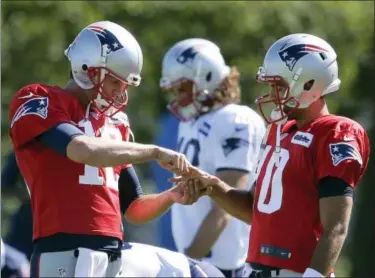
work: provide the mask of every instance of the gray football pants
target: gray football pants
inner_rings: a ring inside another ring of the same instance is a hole
[[[95,251],[85,248],[80,248],[78,249],[60,252],[34,253],[31,258],[30,271],[32,277],[106,277],[116,277],[121,274],[121,257],[108,256],[106,252]]]

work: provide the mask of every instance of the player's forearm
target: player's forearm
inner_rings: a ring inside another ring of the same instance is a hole
[[[310,264],[310,268],[314,269],[323,275],[327,276],[334,266],[340,253],[346,237],[346,229],[340,229],[338,230],[333,230],[324,232],[319,241],[317,246],[315,250]]]
[[[233,188],[221,181],[215,186],[213,186],[213,190],[210,196],[217,204],[227,212],[233,216],[239,219],[248,224],[250,224],[252,216],[252,210],[253,200],[252,196],[250,192],[246,190],[237,189]]]
[[[199,259],[206,257],[209,253],[212,247],[219,237],[222,232],[231,220],[231,216],[222,209],[214,208],[207,215],[201,225],[190,247],[186,249],[185,254],[192,258]]]
[[[67,154],[68,158],[76,162],[85,164],[96,167],[110,167],[128,164],[134,164],[143,163],[155,159],[157,156],[158,150],[157,146],[153,145],[138,144],[138,143],[109,140],[94,137],[82,136],[77,136],[70,142],[67,148]]]
[[[145,224],[161,216],[170,209],[174,202],[169,191],[166,191],[159,194],[154,194],[144,195],[131,203],[127,210],[126,209],[125,218],[130,222],[138,225]]]

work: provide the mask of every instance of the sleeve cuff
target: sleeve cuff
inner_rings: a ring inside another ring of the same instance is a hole
[[[250,173],[251,172],[247,169],[242,168],[228,167],[220,167],[216,169],[216,172],[225,171],[231,170],[236,171],[238,171],[246,173]]]

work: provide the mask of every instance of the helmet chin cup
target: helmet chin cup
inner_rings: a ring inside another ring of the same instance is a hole
[[[283,124],[286,122],[287,122],[287,114],[286,116],[279,110],[281,109],[276,108],[272,110],[270,117],[272,123]]]
[[[174,101],[169,104],[168,103],[167,109],[175,115],[179,120],[183,122],[191,120],[197,117],[200,113],[200,109],[193,102],[187,105],[183,106],[178,105],[176,101]]]
[[[167,109],[173,113],[180,121],[188,121],[197,117],[202,113],[207,112],[210,108],[207,104],[211,99],[210,93],[208,90],[196,91],[196,87],[194,81],[185,79],[181,79],[173,82],[168,81],[164,79],[160,82],[164,85],[168,84],[168,87],[160,87],[165,91],[170,94],[174,96],[173,100],[168,104]]]
[[[258,97],[254,103],[258,104],[259,110],[263,118],[268,124],[279,123],[283,123],[287,121],[289,115],[294,112],[298,107],[299,109],[299,103],[295,98],[291,97],[285,100],[281,101],[277,101],[276,98],[273,98],[268,95],[264,95],[266,96]],[[269,115],[264,107],[264,106],[272,103],[277,107],[272,110],[270,114]],[[286,114],[286,111],[285,113],[283,108],[284,106],[288,106],[290,108]],[[288,105],[286,105],[290,103],[296,104],[292,108]],[[268,114],[269,116],[266,115]]]
[[[114,115],[122,109],[127,105],[128,99],[127,91],[128,83],[106,68],[89,68],[88,75],[91,81],[94,85],[93,89],[96,91],[96,96],[93,100],[93,104],[97,110],[98,113],[110,117]],[[105,91],[103,87],[104,86],[105,78],[108,75],[119,80],[123,83],[122,93],[114,97]]]

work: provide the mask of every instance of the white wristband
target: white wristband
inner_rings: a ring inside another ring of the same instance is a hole
[[[325,277],[322,274],[315,270],[311,268],[307,268],[304,273],[302,277],[313,277],[311,278]]]

